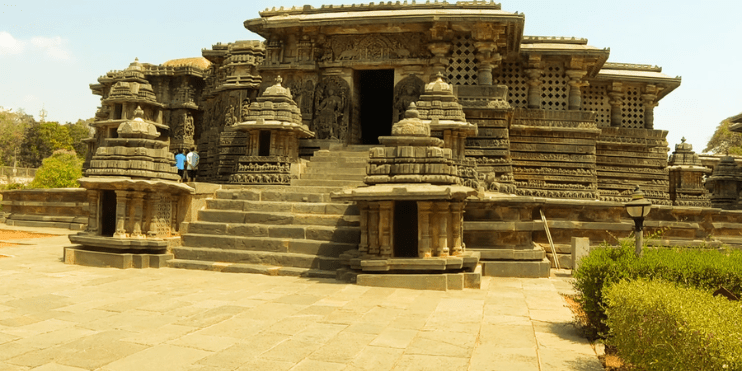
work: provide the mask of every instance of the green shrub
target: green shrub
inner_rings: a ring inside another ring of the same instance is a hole
[[[31,188],[75,188],[80,186],[76,179],[82,178],[82,165],[83,161],[72,151],[62,150],[57,150],[49,157],[43,160],[42,165],[37,171],[33,180],[30,185]]]
[[[742,370],[742,307],[739,301],[730,301],[723,296],[713,297],[710,293],[697,289],[680,287],[672,282],[635,280],[620,282],[605,289],[607,323],[610,328],[609,343],[615,346],[621,358],[642,370]]]
[[[676,248],[645,249],[643,258],[635,257],[633,242],[623,241],[619,247],[602,246],[591,251],[589,255],[582,259],[578,269],[574,271],[574,286],[582,295],[580,300],[590,325],[596,333],[591,335],[599,335],[606,332],[603,293],[606,287],[625,279],[633,280],[639,278],[660,279],[704,290],[714,290],[723,286],[739,297],[742,292],[742,251],[734,250],[727,252],[706,249]]]

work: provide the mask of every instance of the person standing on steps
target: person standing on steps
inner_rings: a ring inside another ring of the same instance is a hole
[[[179,181],[180,183],[185,176],[185,167],[186,157],[183,153],[183,149],[180,149],[175,156],[176,166],[178,173],[179,177]]]
[[[200,157],[197,152],[195,146],[188,154],[186,159],[187,165],[187,171],[188,181],[191,182],[195,181],[197,170],[198,162],[199,164]]]

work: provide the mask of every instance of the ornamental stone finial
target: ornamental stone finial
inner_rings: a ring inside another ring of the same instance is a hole
[[[277,85],[281,85],[281,84],[283,80],[281,76],[280,75],[276,75],[278,76],[275,79],[275,84]]]
[[[681,138],[681,143],[685,143],[686,142],[686,138],[684,137]]]

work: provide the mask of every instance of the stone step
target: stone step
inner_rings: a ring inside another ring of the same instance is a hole
[[[230,250],[215,248],[189,247],[173,247],[173,252],[175,259],[179,259],[214,262],[237,263],[265,265],[270,266],[289,267],[313,269],[328,270],[335,270],[341,267],[341,260],[338,258],[305,254],[268,252],[264,251]]]
[[[352,244],[358,244],[360,240],[360,229],[357,227],[342,227],[314,225],[307,226],[295,225],[237,224],[229,224],[198,221],[190,223],[184,223],[186,232],[183,235],[217,235],[217,237],[228,236],[235,236],[236,238],[249,237],[267,237],[283,239],[288,239],[311,240]],[[190,243],[186,246],[197,246]]]
[[[316,172],[312,173],[308,172],[301,175],[300,179],[311,180],[322,180],[345,181],[360,181],[362,182],[366,175],[364,170],[363,174],[348,175],[338,174],[325,174],[320,172]]]
[[[304,174],[323,174],[328,176],[339,175],[355,175],[362,176],[366,175],[366,166],[358,167],[351,167],[345,166],[341,167],[333,166],[319,167],[310,165],[305,170]]]
[[[329,193],[342,190],[342,186],[331,184],[332,185],[314,186],[305,185],[300,187],[287,186],[280,189],[268,189],[264,190],[252,188],[248,188],[235,190],[221,190],[216,192],[216,199],[259,201],[294,202],[325,203],[332,203]]]
[[[331,187],[338,187],[342,188],[347,187],[357,187],[366,185],[363,181],[344,181],[326,180],[304,179],[292,179],[291,184],[292,187],[318,186]]]
[[[278,225],[310,225],[333,226],[358,226],[360,222],[360,216],[356,215],[310,214],[304,214],[281,212],[249,211],[223,210],[211,210],[207,209],[198,211],[198,220],[206,222],[242,224],[247,223]]]
[[[181,259],[170,259],[167,264],[172,268],[195,269],[234,273],[246,273],[261,274],[275,276],[296,276],[320,278],[335,278],[337,273],[333,270],[327,271],[323,270],[291,267],[270,266],[257,264],[233,263],[204,261]]]
[[[337,144],[331,144],[328,149],[333,152],[344,151],[356,151],[354,152],[363,151],[368,152],[372,148],[382,146],[378,144],[366,145],[361,145],[357,144],[353,145]]]
[[[224,199],[207,199],[206,202],[207,209],[215,210],[250,211],[262,211],[287,212],[313,214],[342,215],[358,215],[359,213],[357,206],[352,204],[342,203],[316,202],[290,202],[268,201],[255,201]]]
[[[336,257],[345,252],[357,248],[358,241],[354,241],[349,243],[341,242],[333,242],[325,240],[295,239],[267,237],[260,237],[241,235],[233,236],[229,235],[209,234],[206,230],[202,229],[197,233],[187,233],[182,236],[183,246],[198,248],[207,248],[231,250],[261,251],[268,252],[306,254],[317,255],[331,257]]]
[[[340,156],[337,154],[333,154],[332,156],[328,156],[314,157],[311,159],[310,163],[323,163],[321,162],[330,163],[362,163],[364,164],[368,162],[368,157],[351,157],[353,156],[345,157]]]
[[[337,151],[329,150],[331,151],[323,150],[315,151],[312,159],[322,157],[334,157],[338,156],[347,157],[355,157],[359,158],[361,157],[368,158],[369,154],[369,150],[361,151],[363,150],[355,151],[347,151],[343,150],[341,151]]]

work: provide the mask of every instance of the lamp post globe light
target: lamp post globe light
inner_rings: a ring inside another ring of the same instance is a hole
[[[624,205],[629,215],[634,221],[635,225],[635,250],[637,257],[642,257],[643,235],[643,225],[644,219],[650,211],[652,206],[651,202],[644,197],[644,194],[637,185],[632,196],[632,200]]]

